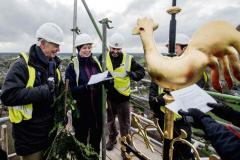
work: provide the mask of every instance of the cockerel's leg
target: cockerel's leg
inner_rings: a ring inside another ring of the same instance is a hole
[[[231,69],[232,69],[232,72],[235,78],[240,81],[240,67],[239,58],[236,52],[233,48],[230,47],[226,49],[226,53],[228,57]]]
[[[222,88],[220,83],[219,80],[219,69],[218,60],[215,58],[211,58],[211,64],[210,62],[209,66],[211,69],[211,81],[213,88],[219,92],[222,92]]]
[[[240,55],[240,31],[235,30],[237,31],[233,33],[235,34],[231,35],[233,36],[233,42],[231,42],[231,45],[237,50],[239,57]]]
[[[231,89],[233,85],[233,82],[230,74],[229,67],[229,63],[228,58],[229,57],[225,56],[221,58],[219,58],[219,62],[221,66],[221,67],[223,70],[224,79],[226,80],[227,84],[229,89]]]

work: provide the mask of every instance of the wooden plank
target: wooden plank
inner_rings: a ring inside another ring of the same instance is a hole
[[[121,160],[122,159],[121,154],[120,146],[121,147],[119,140],[116,145],[115,145],[113,150],[112,151],[108,151],[107,149],[107,158],[108,156],[110,160]],[[118,139],[120,137],[117,137],[117,141]]]
[[[7,154],[8,156],[8,140],[7,125],[5,124],[4,123],[1,127],[1,134],[2,144],[2,148]]]
[[[107,151],[107,158],[108,156],[110,160],[121,160],[121,152],[117,149],[115,148],[111,151]]]

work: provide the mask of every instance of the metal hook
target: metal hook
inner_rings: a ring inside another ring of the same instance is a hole
[[[110,27],[109,23],[112,23],[112,21],[107,18],[105,18],[101,20],[98,22],[102,24],[105,23],[108,29],[112,29],[114,27]]]
[[[76,33],[78,35],[82,32],[80,30],[77,26],[76,28],[71,29],[71,31]]]

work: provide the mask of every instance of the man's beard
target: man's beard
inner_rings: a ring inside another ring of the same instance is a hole
[[[110,52],[112,57],[117,57],[121,54],[123,53],[121,52]]]

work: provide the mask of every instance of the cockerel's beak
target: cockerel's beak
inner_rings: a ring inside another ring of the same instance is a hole
[[[155,31],[158,27],[159,25],[156,23],[154,23],[153,31],[154,30]]]
[[[144,28],[140,27],[135,27],[132,32],[132,35],[139,35],[141,31],[144,31]],[[153,30],[154,31],[158,28],[158,24],[156,23],[154,23]]]
[[[140,31],[138,27],[135,27],[132,32],[132,35],[139,35],[140,33]]]

